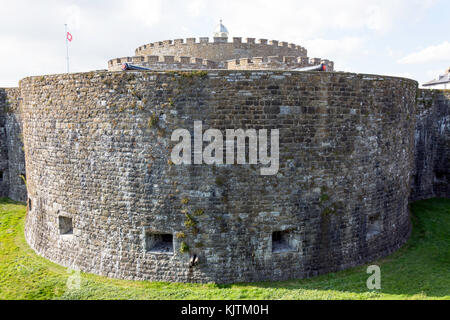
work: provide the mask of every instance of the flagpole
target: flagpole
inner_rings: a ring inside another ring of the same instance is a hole
[[[66,51],[67,67],[67,73],[69,73],[69,54],[68,41],[67,24],[65,24],[65,30],[66,46]]]

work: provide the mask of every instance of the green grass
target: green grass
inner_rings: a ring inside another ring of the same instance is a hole
[[[34,253],[25,242],[23,231],[26,209],[24,205],[7,199],[0,199],[0,299],[450,299],[450,199],[434,199],[417,202],[411,205],[413,216],[413,234],[407,245],[393,255],[373,263],[381,266],[381,290],[368,290],[366,286],[367,275],[365,266],[308,279],[279,282],[267,282],[247,284],[220,285],[210,284],[178,284],[154,282],[116,280],[90,274],[81,274],[81,289],[68,289],[67,282],[71,275],[67,269],[50,262]]]

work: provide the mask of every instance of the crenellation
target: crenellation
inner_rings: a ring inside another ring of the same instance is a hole
[[[136,55],[156,55],[161,56],[168,55],[172,55],[177,58],[181,56],[201,57],[215,62],[219,65],[224,65],[224,62],[231,59],[275,56],[301,56],[306,55],[306,50],[300,46],[284,42],[280,42],[276,40],[272,40],[268,43],[268,39],[264,39],[246,38],[233,37],[229,43],[228,37],[219,36],[214,36],[212,43],[207,36],[199,38],[197,43],[195,38],[187,38],[184,43],[179,39],[173,40],[173,44],[169,44],[168,39],[161,45],[158,43],[153,47],[148,46],[145,50],[142,45],[136,51]]]
[[[168,64],[173,64],[175,61],[175,57],[173,56],[163,56],[161,62]]]
[[[319,58],[311,58],[310,60],[310,64],[312,65],[316,65],[320,64],[321,59]]]
[[[202,65],[206,66],[209,69],[217,68],[217,63],[213,61],[205,59],[203,59]]]
[[[291,64],[295,62],[296,61],[296,57],[292,56],[284,56],[283,59],[283,63],[287,64]]]
[[[277,70],[294,70],[298,68],[306,67],[315,66],[322,64],[327,65],[326,71],[330,72],[334,71],[334,64],[330,61],[326,59],[321,59],[317,60],[311,59],[311,60],[307,57],[283,56],[271,56],[267,57],[242,58],[238,60],[233,59],[226,62],[225,68],[229,70],[255,70],[259,69],[264,70],[264,69]]]
[[[235,44],[239,44],[239,46],[242,42],[242,38],[240,37],[233,37],[233,43]]]
[[[281,62],[282,58],[278,56],[268,56],[270,57],[266,57],[268,58],[268,62]]]
[[[179,57],[179,62],[183,64],[190,64],[191,62],[191,57],[184,56],[180,56],[182,57]]]
[[[198,65],[201,64],[199,65],[203,64],[203,59],[201,58],[192,57],[191,59],[191,63],[194,64]]]
[[[239,65],[243,67],[247,66],[250,63],[252,63],[252,60],[248,58],[242,58],[240,59],[239,60]]]
[[[159,57],[155,55],[150,55],[146,56],[146,62],[150,63],[151,64],[159,62]]]
[[[131,58],[131,62],[135,64],[139,64],[143,62],[144,62],[145,58],[142,56],[134,56],[132,57]]]
[[[297,63],[298,63],[303,66],[305,66],[309,65],[309,59],[308,57],[304,57],[302,56],[297,58]]]
[[[228,42],[228,38],[226,37],[214,37],[213,39],[214,43],[226,43]]]
[[[262,64],[264,61],[264,57],[253,57],[253,59],[252,59],[254,64]]]

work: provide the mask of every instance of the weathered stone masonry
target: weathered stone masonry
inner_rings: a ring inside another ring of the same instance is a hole
[[[417,122],[415,133],[415,173],[412,188],[411,201],[435,197],[450,197],[450,94],[450,90],[428,90],[426,89],[417,91],[417,112],[416,116]]]
[[[364,263],[393,252],[407,240],[410,230],[408,201],[414,156],[415,103],[417,83],[407,79],[340,73],[315,73],[271,71],[221,71],[187,73],[165,72],[90,73],[26,78],[20,82],[29,200],[29,212],[26,224],[26,239],[38,253],[60,264],[112,277],[169,281],[230,282],[307,277]],[[280,170],[277,176],[260,176],[258,166],[209,165],[175,166],[169,159],[171,147],[170,136],[174,129],[181,128],[192,130],[194,121],[202,120],[204,128],[231,129],[280,129]],[[199,266],[188,268],[189,254],[180,252],[180,247],[199,256]],[[157,241],[174,246],[169,253],[151,249]]]
[[[292,73],[263,71],[257,72],[204,71],[189,73],[96,73],[30,78],[21,81],[21,88],[0,89],[1,195],[22,201],[26,199],[25,178],[30,192],[26,233],[28,242],[42,255],[58,263],[113,277],[173,281],[228,282],[305,277],[366,262],[393,251],[406,241],[409,228],[406,200],[409,194],[408,179],[412,181],[411,201],[435,196],[450,197],[449,179],[450,133],[449,91],[416,90],[414,82],[403,79],[349,74]],[[181,167],[172,165],[168,159],[172,145],[169,141],[171,130],[181,127],[191,129],[194,120],[203,120],[205,128],[281,128],[281,169],[278,177],[261,177],[256,166],[203,166]],[[149,252],[156,233],[173,236],[173,253]],[[192,269],[187,267],[189,256],[179,250],[186,243],[190,252],[200,255],[200,264]],[[26,175],[22,139],[26,142],[28,174]],[[283,251],[273,239],[285,239]],[[22,136],[20,106],[26,130]],[[414,150],[414,164],[410,161]]]
[[[26,175],[24,155],[22,130],[19,109],[20,90],[17,88],[10,88],[6,89],[0,88],[0,197],[7,197],[19,201],[26,201]]]

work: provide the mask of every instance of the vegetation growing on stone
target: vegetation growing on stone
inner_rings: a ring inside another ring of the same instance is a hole
[[[222,177],[216,177],[216,181],[215,179],[216,185],[221,186],[225,185],[224,184],[224,181]]]
[[[19,175],[19,176],[22,180],[25,186],[27,183],[25,176],[22,174]]]
[[[186,219],[184,223],[186,227],[191,228],[193,228],[197,226],[197,223],[190,214],[186,213],[185,216]]]
[[[157,125],[159,121],[159,117],[155,114],[152,114],[149,119],[148,122],[148,127],[151,128],[152,128]]]
[[[182,72],[180,73],[181,77],[187,78],[200,77],[205,77],[209,74],[208,73],[207,71],[196,70],[198,71],[186,72]]]
[[[204,214],[204,210],[202,209],[198,209],[194,211],[194,215],[197,216],[202,216]]]
[[[325,202],[329,200],[329,195],[327,194],[323,194],[320,196],[320,200],[321,204],[323,202]]]
[[[176,238],[181,239],[186,237],[185,233],[183,232],[177,232],[176,234]]]
[[[183,241],[180,245],[180,252],[184,254],[185,253],[189,253],[189,247],[186,243],[186,242]]]

